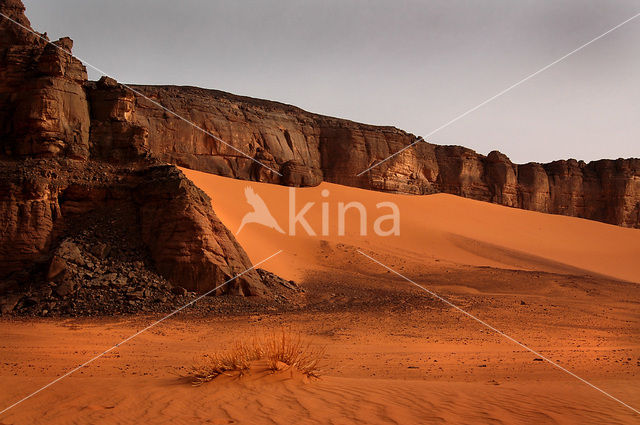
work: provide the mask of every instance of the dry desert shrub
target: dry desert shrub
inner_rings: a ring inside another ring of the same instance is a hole
[[[294,334],[283,331],[249,342],[243,341],[236,342],[232,348],[226,351],[203,356],[196,360],[187,374],[192,380],[192,385],[199,385],[212,380],[221,375],[241,376],[249,370],[253,361],[266,360],[268,369],[274,372],[292,368],[309,377],[318,377],[321,362],[324,355],[324,347],[317,347],[312,344],[300,334]]]
[[[230,375],[243,375],[249,368],[251,362],[260,359],[262,354],[256,350],[258,346],[241,343],[236,343],[233,348],[225,352],[215,353],[211,355],[204,355],[200,358],[195,360],[187,375],[192,378],[192,384],[199,385],[208,382],[223,374]]]
[[[309,341],[304,339],[299,333],[294,335],[284,332],[273,334],[263,341],[260,347],[263,352],[264,358],[268,360],[269,368],[274,371],[280,370],[284,367],[293,367],[305,375],[312,377],[318,377],[320,363],[324,355],[324,347],[315,347]]]

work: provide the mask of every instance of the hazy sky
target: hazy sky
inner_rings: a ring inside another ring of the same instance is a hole
[[[24,0],[33,27],[53,39],[67,35],[74,39],[74,53],[124,83],[193,85],[293,104],[309,111],[368,123],[395,126],[421,136],[639,12],[640,1],[545,0],[411,1],[288,0],[270,1],[117,0],[103,1],[71,0]],[[503,96],[429,138],[433,143],[465,145],[485,154],[496,148],[516,162],[547,161],[572,157],[585,160],[640,156],[640,17]],[[100,76],[90,71],[91,79]]]

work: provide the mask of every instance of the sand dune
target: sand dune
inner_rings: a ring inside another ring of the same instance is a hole
[[[640,230],[623,228],[587,220],[520,210],[444,194],[413,196],[382,193],[323,183],[319,187],[295,189],[297,212],[308,202],[315,202],[305,216],[317,236],[311,236],[298,224],[294,237],[258,224],[247,224],[237,236],[253,261],[259,261],[280,248],[285,251],[264,267],[289,278],[300,278],[308,268],[332,267],[318,256],[320,243],[349,245],[381,253],[392,253],[419,260],[425,268],[434,267],[468,265],[580,274],[600,275],[640,283]],[[244,188],[250,186],[263,198],[275,218],[287,233],[289,212],[289,188],[280,186],[235,180],[183,168],[184,173],[211,197],[215,212],[234,233],[238,229],[243,216],[253,210],[245,199]],[[372,231],[375,219],[391,211],[387,208],[376,208],[379,202],[392,202],[398,205],[400,213],[400,236],[379,237]],[[360,216],[353,209],[347,212],[344,237],[338,234],[338,202],[354,202],[364,205],[368,214],[367,237],[360,237]],[[328,205],[329,235],[322,236],[322,202]]]
[[[259,224],[247,223],[237,237],[254,262],[284,250],[262,267],[298,281],[306,291],[300,304],[274,304],[274,299],[239,310],[238,306],[253,300],[228,298],[208,300],[229,306],[218,310],[185,310],[0,416],[0,424],[74,423],[147,424],[401,424],[484,423],[507,424],[637,424],[638,414],[415,288],[358,253],[364,251],[533,348],[636,409],[640,406],[638,375],[640,368],[640,262],[640,231],[578,219],[527,212],[446,195],[417,197],[379,193],[325,184],[315,188],[295,189],[298,212],[305,202],[316,202],[305,217],[318,235],[310,236],[299,226],[295,237],[288,234],[288,188],[235,180],[184,170],[193,181],[210,195],[218,217],[235,233],[250,207],[243,191],[248,185],[264,200],[284,234]],[[23,319],[1,318],[0,408],[4,408],[160,318],[152,316],[81,319],[41,318]],[[237,379],[220,379],[195,388],[176,374],[190,366],[195,356],[225,350],[236,342],[280,327],[298,330],[326,349],[321,380],[307,383],[285,375],[252,375]],[[375,204],[386,201],[395,202],[401,210],[400,236],[381,237],[371,233],[372,223],[382,213]],[[367,236],[360,236],[357,215],[350,210],[344,236],[337,233],[337,202],[362,202],[369,215]],[[322,236],[322,204],[328,198],[330,232]]]

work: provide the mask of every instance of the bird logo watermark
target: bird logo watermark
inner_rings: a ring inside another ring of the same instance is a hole
[[[253,211],[249,212],[243,217],[239,228],[236,233],[238,235],[245,225],[251,223],[256,223],[273,229],[281,233],[286,233],[279,225],[262,198],[254,191],[252,187],[247,186],[244,191],[247,203],[252,206]]]

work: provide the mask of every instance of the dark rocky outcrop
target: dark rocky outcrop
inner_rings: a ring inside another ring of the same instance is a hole
[[[83,85],[87,78],[86,70],[82,63],[67,53],[74,43],[68,38],[62,38],[52,43],[46,43],[46,35],[39,37],[5,18],[0,18],[0,57],[2,61],[0,68],[0,149],[5,155],[22,157],[31,155],[48,156],[62,155],[82,159],[87,159],[90,124],[88,103]],[[24,16],[24,8],[19,0],[0,1],[0,11],[26,27],[30,28],[29,20]]]
[[[189,181],[176,167],[157,160],[149,153],[146,128],[130,123],[130,117],[135,99],[113,80],[105,79],[89,88],[84,65],[69,54],[73,44],[67,37],[48,44],[45,34],[39,37],[5,18],[0,18],[0,199],[0,293],[4,312],[11,307],[25,308],[34,303],[30,301],[13,303],[13,299],[51,301],[51,296],[65,298],[82,297],[84,285],[96,279],[105,283],[95,287],[112,287],[124,279],[123,290],[152,295],[164,286],[167,292],[174,286],[201,293],[209,291],[251,267],[247,254],[213,212],[209,198]],[[267,295],[266,287],[256,271],[250,270],[215,292],[242,295]],[[0,11],[25,27],[31,28],[20,0],[0,0]],[[107,260],[106,246],[117,246],[117,251],[126,255]],[[130,304],[133,297],[122,292],[122,298]],[[106,222],[101,233],[92,231]],[[85,301],[99,292],[89,291]],[[121,235],[120,239],[108,242],[115,235]],[[129,270],[123,277],[117,270]],[[25,298],[24,293],[36,294]]]
[[[246,271],[251,264],[247,256],[230,231],[225,227],[212,210],[210,198],[182,175],[173,165],[145,168],[139,175],[140,181],[136,186],[133,194],[137,207],[142,241],[147,246],[159,272],[170,281],[188,289],[200,293],[212,290],[213,285],[218,286],[230,281],[218,290],[217,293],[230,293],[238,295],[265,295],[265,288],[255,270]],[[243,274],[232,281],[233,276]]]
[[[7,281],[33,282],[35,275],[45,283],[54,281],[65,268],[65,258],[80,266],[82,262],[72,261],[79,256],[63,244],[64,239],[87,231],[102,222],[102,231],[91,236],[93,256],[103,256],[105,248],[99,247],[105,243],[125,251],[136,245],[141,260],[169,282],[200,293],[210,290],[250,267],[250,261],[231,233],[223,226],[211,208],[210,199],[196,187],[174,166],[143,163],[116,165],[94,161],[81,161],[65,158],[48,158],[0,162],[0,229],[0,269]],[[264,284],[253,269],[221,288],[216,292],[243,295],[265,295]],[[115,234],[127,235],[120,240],[108,241]],[[5,288],[0,289],[17,289],[8,283]]]

